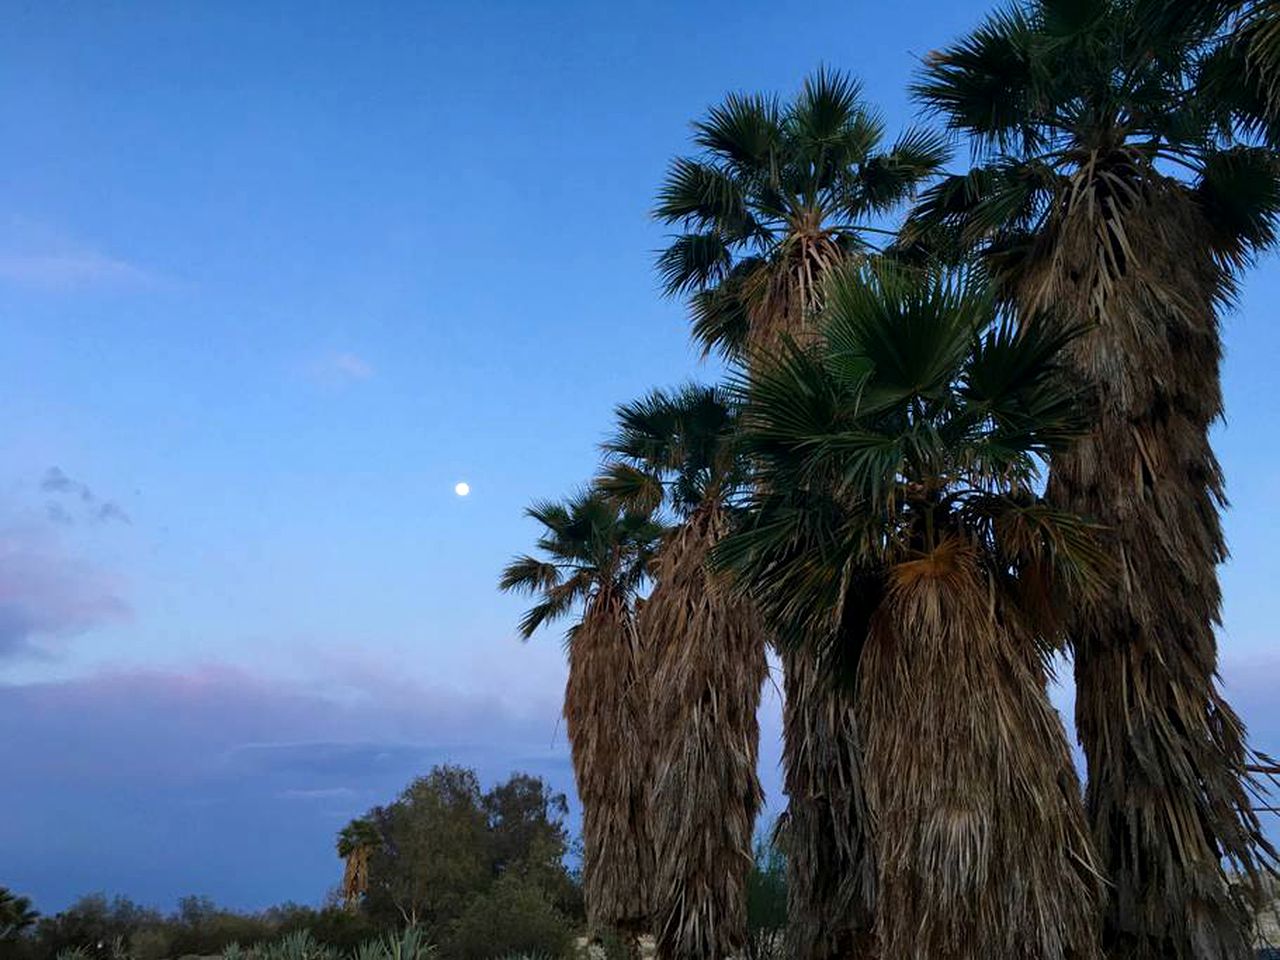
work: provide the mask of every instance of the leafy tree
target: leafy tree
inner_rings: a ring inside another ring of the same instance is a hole
[[[380,923],[422,925],[429,931],[440,931],[461,914],[467,902],[486,887],[491,877],[488,853],[488,826],[477,777],[472,770],[446,764],[411,782],[394,802],[367,814],[382,842],[369,852],[367,906],[370,916]]]
[[[656,391],[617,410],[618,432],[604,447],[612,459],[600,485],[609,495],[648,510],[667,505],[679,523],[665,538],[653,563],[654,586],[639,615],[640,628],[652,667],[650,704],[655,770],[649,820],[657,861],[653,887],[654,927],[658,957],[718,958],[738,955],[746,939],[746,890],[754,825],[762,797],[757,775],[759,694],[767,673],[764,632],[754,607],[706,564],[711,550],[731,528],[735,501],[743,492],[748,469],[736,446],[737,410],[721,388],[690,386],[674,392]]]
[[[104,894],[92,894],[80,898],[65,910],[51,917],[46,916],[38,921],[35,933],[37,950],[47,956],[52,956],[64,950],[78,948],[93,958],[107,958],[111,956],[114,943],[120,942],[127,946],[134,932],[144,927],[157,925],[163,920],[158,912],[141,906],[126,897],[117,896],[109,899]]]
[[[516,772],[505,782],[495,786],[482,797],[482,807],[488,817],[490,856],[494,877],[518,876],[541,889],[558,909],[570,916],[580,913],[580,896],[564,862],[570,841],[563,821],[569,811],[565,794],[554,792],[540,777]]]
[[[785,645],[807,646],[837,678],[854,662],[855,703],[875,865],[877,957],[1089,957],[1095,949],[1099,891],[1079,790],[1063,728],[1045,693],[1048,665],[1070,590],[1100,583],[1099,555],[1086,524],[1034,495],[1040,465],[1085,427],[1076,398],[1059,377],[1057,355],[1069,337],[1040,320],[995,323],[992,300],[970,281],[847,267],[829,285],[824,343],[806,348],[791,344],[746,383],[745,441],[761,479],[745,528],[722,543],[718,558],[736,570]]]
[[[787,871],[785,859],[781,851],[771,839],[763,839],[756,844],[747,886],[747,942],[744,952],[745,960],[767,960],[780,955],[779,950],[787,922]]]
[[[583,806],[583,881],[589,925],[597,932],[614,926],[630,936],[644,929],[648,921],[652,850],[647,834],[649,740],[646,691],[641,644],[633,609],[634,594],[643,581],[660,529],[646,514],[622,509],[599,493],[584,493],[562,503],[538,503],[526,512],[544,528],[536,544],[545,559],[528,556],[516,557],[501,574],[500,589],[533,594],[538,600],[521,621],[520,630],[526,638],[544,624],[576,612],[578,618],[567,633],[569,675],[565,698],[565,714],[579,796]]]
[[[1054,456],[1047,496],[1056,507],[1097,520],[1116,571],[1116,587],[1079,604],[1069,626],[1077,683],[1077,726],[1089,764],[1087,803],[1093,834],[1110,887],[1105,943],[1114,957],[1237,958],[1247,949],[1248,914],[1229,883],[1235,872],[1254,882],[1273,856],[1250,809],[1243,726],[1220,693],[1215,679],[1220,593],[1215,567],[1226,555],[1221,528],[1222,474],[1209,442],[1210,425],[1221,415],[1219,310],[1232,296],[1235,277],[1256,251],[1274,242],[1280,187],[1276,154],[1246,138],[1266,128],[1255,109],[1210,80],[1237,48],[1194,3],[1177,5],[1189,16],[1150,17],[1164,0],[1038,0],[1006,9],[927,62],[915,94],[974,142],[980,165],[941,182],[924,197],[904,236],[942,253],[972,248],[1009,301],[1027,318],[1049,309],[1087,331],[1067,350],[1070,369],[1097,397],[1097,416],[1090,435]]]

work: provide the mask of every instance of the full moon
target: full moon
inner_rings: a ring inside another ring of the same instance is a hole
[[[466,497],[470,492],[470,485],[466,482],[458,482],[454,488],[456,495],[460,497]]]

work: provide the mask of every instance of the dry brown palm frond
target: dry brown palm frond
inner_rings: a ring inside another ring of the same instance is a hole
[[[821,301],[821,284],[825,275],[846,257],[835,238],[825,232],[796,235],[785,241],[777,259],[763,264],[744,282],[743,297],[748,306],[750,351],[757,356],[766,355],[784,336],[802,341],[816,333],[815,316]]]
[[[1233,958],[1245,955],[1248,917],[1239,892],[1256,889],[1259,872],[1274,857],[1249,806],[1244,729],[1217,689],[1215,636],[1221,598],[1215,570],[1226,554],[1218,512],[1224,501],[1222,473],[1210,445],[1209,428],[1221,412],[1217,307],[1229,293],[1229,281],[1204,239],[1210,231],[1182,185],[1155,177],[1124,180],[1124,164],[1108,178],[1081,173],[1072,194],[1055,209],[1014,290],[1025,311],[1051,306],[1069,321],[1091,324],[1069,351],[1070,365],[1096,395],[1098,414],[1093,433],[1053,461],[1047,496],[1060,508],[1099,522],[1106,530],[1102,542],[1117,572],[1115,588],[1079,605],[1069,633],[1077,667],[1077,728],[1089,762],[1087,805],[1101,864],[1115,888],[1107,910],[1109,951],[1120,957]],[[1246,881],[1233,889],[1232,872]]]
[[[766,671],[764,631],[753,608],[707,568],[708,552],[728,527],[723,511],[710,501],[682,524],[660,550],[653,573],[656,585],[640,617],[641,632],[653,664],[650,682],[654,761],[651,825],[656,861],[653,887],[654,929],[658,957],[717,960],[739,954],[746,940],[746,886],[752,865],[753,831],[762,796],[756,770],[759,734],[757,714]]]
[[[653,854],[647,825],[650,746],[647,712],[647,684],[641,640],[627,602],[613,594],[601,593],[592,599],[581,624],[575,630],[569,646],[569,677],[565,697],[565,714],[579,796],[583,806],[583,884],[589,924],[598,934],[612,928],[632,937],[648,929],[649,895]]]
[[[368,890],[368,872],[369,850],[367,846],[360,845],[351,849],[345,860],[344,874],[341,887],[341,895],[345,908],[353,911],[358,908],[361,899]]]
[[[1097,907],[1101,884],[1094,869],[1080,794],[1061,722],[1047,698],[1045,658],[1034,637],[1021,636],[1002,613],[1003,598],[982,568],[976,547],[953,537],[927,556],[892,568],[888,597],[873,619],[858,677],[858,719],[864,742],[864,774],[878,877],[876,927],[880,956],[897,960],[1019,958],[1081,960],[1097,955]]]
[[[828,960],[869,955],[875,900],[875,879],[863,787],[860,754],[852,692],[836,683],[811,650],[784,651],[784,760],[788,810],[779,825],[778,842],[787,859],[789,925],[787,933],[788,955],[805,960]]]

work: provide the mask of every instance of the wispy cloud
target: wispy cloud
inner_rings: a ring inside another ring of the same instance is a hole
[[[97,626],[129,619],[131,611],[115,578],[94,566],[67,554],[60,539],[50,529],[33,526],[19,526],[0,530],[0,660],[22,656],[50,657],[60,642]]]
[[[55,498],[46,502],[46,514],[52,522],[67,525],[75,523],[77,516],[87,521],[100,523],[118,521],[127,524],[131,523],[130,516],[113,500],[105,500],[95,495],[88,485],[69,476],[59,466],[51,466],[44,474],[39,485],[42,492]]]
[[[316,381],[329,386],[342,386],[371,379],[377,371],[368,360],[352,352],[339,351],[326,354],[311,365],[309,373]]]
[[[162,285],[162,277],[138,265],[93,251],[52,254],[0,254],[0,280],[13,284],[57,291],[77,291],[89,288],[153,288]]]
[[[102,249],[50,224],[21,217],[12,217],[0,222],[0,284],[53,293],[78,293],[94,291],[134,291],[171,286],[172,280],[141,264]]]

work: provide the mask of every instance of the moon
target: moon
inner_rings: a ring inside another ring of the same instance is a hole
[[[464,481],[460,481],[454,485],[455,494],[460,497],[465,497],[469,495],[470,491],[470,487],[468,483]]]

